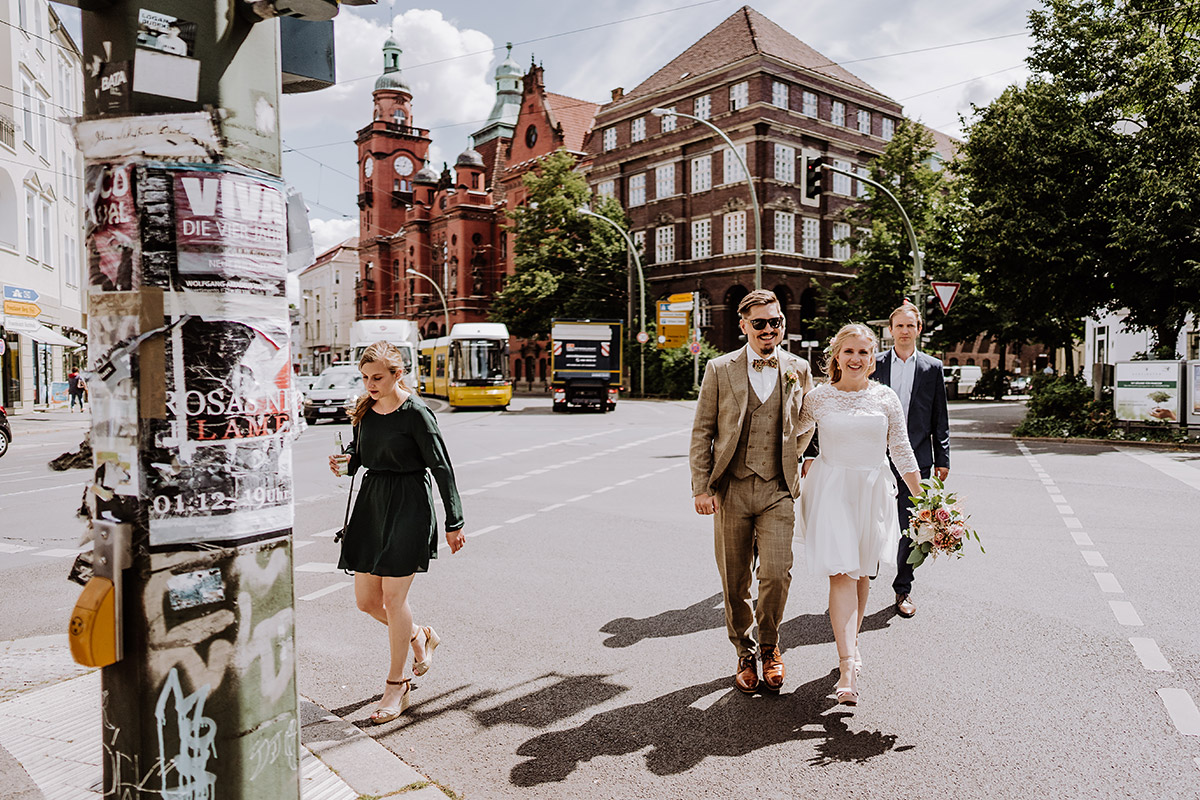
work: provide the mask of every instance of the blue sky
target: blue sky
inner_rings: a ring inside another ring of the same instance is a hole
[[[309,204],[318,250],[357,232],[355,131],[370,119],[372,82],[382,69],[381,46],[391,24],[404,52],[401,63],[405,79],[414,91],[414,124],[431,129],[435,169],[467,147],[469,134],[485,120],[494,98],[493,70],[503,58],[505,42],[514,42],[513,58],[524,67],[534,56],[544,67],[548,90],[596,102],[607,101],[612,87],[632,88],[745,4],[743,0],[582,0],[489,2],[485,0],[452,0],[416,7],[384,1],[373,7],[343,7],[336,20],[338,86],[314,94],[286,96],[282,110],[285,178],[302,191]],[[987,104],[1008,85],[1026,78],[1027,16],[1037,0],[853,0],[801,2],[794,0],[757,0],[752,7],[903,105],[908,115],[955,136],[961,132],[960,115],[969,115],[971,104]],[[78,34],[77,11],[58,7],[73,33]]]

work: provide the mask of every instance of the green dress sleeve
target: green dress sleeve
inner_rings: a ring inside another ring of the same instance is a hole
[[[414,435],[424,462],[430,471],[439,489],[446,515],[446,531],[462,529],[464,522],[461,503],[448,453],[433,413],[422,404],[419,408],[420,421],[415,427]]]

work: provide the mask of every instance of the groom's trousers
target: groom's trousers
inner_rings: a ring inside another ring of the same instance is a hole
[[[793,558],[794,502],[785,481],[781,478],[765,479],[756,473],[743,478],[730,477],[718,496],[718,508],[714,522],[716,560],[722,582],[727,632],[740,657],[754,656],[756,649],[751,629],[757,620],[759,631],[759,642],[764,645],[778,645],[779,631],[789,591]],[[751,582],[756,552],[758,557],[757,574],[759,589],[756,611],[751,607]]]

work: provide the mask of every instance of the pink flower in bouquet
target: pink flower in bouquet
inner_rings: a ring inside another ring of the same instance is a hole
[[[944,508],[940,508],[936,510],[935,515],[938,521],[944,523],[950,521],[950,513]]]
[[[957,523],[950,527],[950,534],[954,539],[956,541],[960,541],[964,533],[964,527],[961,523]]]
[[[932,522],[933,518],[931,509],[921,509],[917,515],[919,519],[925,522]]]

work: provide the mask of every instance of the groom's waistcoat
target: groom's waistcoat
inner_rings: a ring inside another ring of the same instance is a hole
[[[747,406],[737,448],[731,461],[733,476],[741,480],[755,474],[768,481],[776,479],[782,474],[781,445],[782,379],[776,381],[775,388],[765,402],[760,400],[753,386],[748,386]]]

